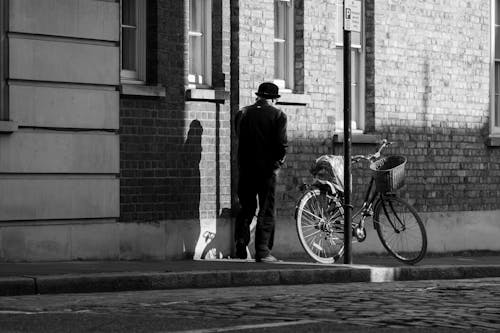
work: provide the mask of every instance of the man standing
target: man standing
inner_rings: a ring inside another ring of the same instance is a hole
[[[239,176],[238,193],[241,209],[237,217],[235,230],[236,252],[237,257],[243,259],[247,257],[246,248],[250,240],[250,225],[257,208],[257,197],[259,206],[255,238],[256,262],[274,262],[278,261],[271,253],[274,239],[275,221],[275,194],[278,169],[284,162],[287,145],[287,117],[282,111],[274,106],[280,96],[278,86],[269,82],[263,82],[256,93],[257,97],[255,104],[245,107],[238,112],[235,118],[236,132],[238,139],[238,162]]]

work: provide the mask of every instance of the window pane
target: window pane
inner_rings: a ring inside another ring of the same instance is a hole
[[[203,3],[201,3],[205,0],[190,0],[190,19],[189,23],[190,27],[190,31],[195,32],[203,32]]]
[[[360,106],[361,91],[360,90],[360,54],[359,50],[351,50],[351,109],[352,129],[358,129],[362,116]],[[337,126],[339,121],[343,120],[344,80],[343,75],[344,71],[343,52],[343,48],[337,47],[336,50],[336,84],[337,106],[338,110],[337,115]]]
[[[190,74],[188,78],[191,83],[202,84],[210,84],[209,74],[210,54],[211,50],[209,49],[210,39],[210,30],[211,0],[189,0],[189,74]]]
[[[274,45],[275,45],[274,49],[275,53],[275,78],[278,79],[285,80],[285,70],[286,66],[285,51],[285,43],[281,42],[275,42]]]
[[[353,83],[351,89],[351,121],[356,123],[355,124],[357,125],[353,125],[353,129],[358,129],[357,126],[359,123],[360,118],[359,101],[359,93],[358,89],[359,85]]]
[[[352,121],[356,123],[356,126],[359,126],[361,120],[360,99],[361,94],[360,93],[360,53],[358,49],[356,49],[351,51],[351,97]],[[353,128],[358,129],[360,127],[355,127],[353,124]]]
[[[359,50],[355,49],[351,51],[351,83],[355,83],[359,82],[360,78],[360,54]],[[336,51],[336,64],[337,78],[336,82],[343,83],[343,72],[344,68],[343,55],[343,48],[337,46]]]
[[[356,84],[359,82],[360,76],[359,78],[360,72],[360,55],[359,50],[355,49],[351,51],[351,82]]]
[[[274,23],[275,39],[274,47],[275,69],[275,79],[283,82],[285,88],[293,88],[294,51],[293,40],[294,36],[293,5],[293,1],[283,1],[275,0],[274,4],[274,15],[275,19]]]
[[[495,3],[495,24],[500,25],[500,0],[496,0]]]
[[[342,83],[343,85],[343,49],[342,47],[338,47],[334,50],[336,50],[336,82],[338,83]]]
[[[500,127],[500,100],[499,102],[500,94],[500,63],[496,62],[495,65],[495,114],[494,116],[495,120],[494,122],[496,127]]]
[[[189,64],[190,68],[189,73],[194,74],[203,75],[203,61],[202,63],[203,55],[203,38],[200,36],[190,36],[189,41]]]
[[[121,48],[122,55],[122,70],[137,71],[136,50],[137,35],[136,18],[136,0],[122,0],[122,50]]]
[[[136,26],[136,1],[134,0],[123,0],[122,5],[122,25],[131,26]]]
[[[146,81],[146,49],[146,0],[121,0],[121,39],[120,44],[121,78],[125,80]]]
[[[499,27],[495,27],[495,57],[496,59],[500,59],[500,25]]]
[[[361,45],[361,33],[352,31],[354,32],[351,32],[351,45]]]
[[[496,94],[500,94],[500,62],[495,62],[495,92]]]
[[[344,115],[343,110],[344,106],[343,101],[343,92],[344,94],[343,87],[343,48],[338,47],[335,49],[336,53],[336,104],[337,110],[336,115],[337,113],[336,122],[336,129],[341,130],[343,129],[343,123]]]
[[[134,28],[131,29],[125,28],[122,31],[122,69],[126,70],[137,71],[136,64],[136,29]]]
[[[496,127],[500,127],[500,106],[499,99],[500,97],[497,93],[495,96],[495,117],[494,126]]]
[[[275,28],[275,38],[278,39],[285,39],[285,9],[286,3],[279,1],[275,1],[275,12],[274,10],[275,18],[275,22],[274,20]]]

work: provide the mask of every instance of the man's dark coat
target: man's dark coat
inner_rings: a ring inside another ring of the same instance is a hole
[[[259,174],[268,174],[279,168],[283,162],[286,154],[287,142],[287,119],[286,114],[279,109],[267,103],[267,100],[259,100],[254,104],[246,107],[240,110],[236,116],[235,122],[237,134],[239,138],[238,156],[239,170],[244,173]]]

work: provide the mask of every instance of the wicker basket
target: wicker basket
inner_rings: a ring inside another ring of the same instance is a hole
[[[382,193],[392,192],[400,188],[404,185],[404,175],[405,167],[407,160],[404,156],[388,156],[374,162],[370,164],[370,169],[373,170],[373,175],[375,180],[376,190]]]

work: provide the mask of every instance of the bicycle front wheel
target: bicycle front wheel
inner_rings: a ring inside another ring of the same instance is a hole
[[[308,191],[302,196],[297,205],[296,212],[296,225],[300,242],[308,255],[316,261],[322,263],[334,263],[338,258],[342,256],[344,247],[344,218],[343,209],[338,198],[318,189],[313,189]]]
[[[394,196],[382,196],[375,209],[374,216],[374,226],[383,245],[389,253],[402,262],[409,264],[414,264],[422,260],[425,255],[427,248],[427,241],[426,230],[420,217],[414,208],[401,198]]]

